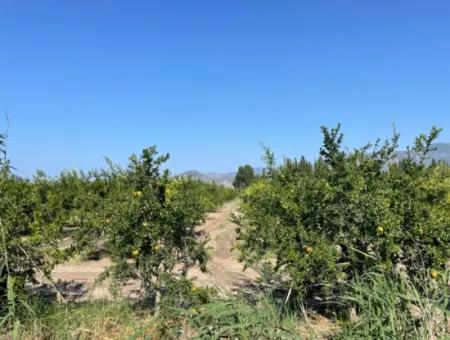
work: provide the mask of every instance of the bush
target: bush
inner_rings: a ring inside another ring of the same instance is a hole
[[[204,211],[210,212],[215,210],[218,207],[222,205],[226,202],[231,200],[237,197],[237,191],[231,188],[228,188],[218,184],[214,183],[209,183],[194,179],[184,178],[178,178],[178,181],[188,182],[192,183],[193,190],[196,192],[191,193],[196,197],[200,198],[200,202],[202,206]],[[173,185],[176,185],[177,181],[173,181]]]
[[[129,167],[120,180],[115,181],[113,191],[107,205],[106,217],[110,222],[106,229],[107,247],[114,264],[110,271],[116,279],[123,280],[131,278],[139,278],[149,297],[156,300],[161,295],[164,299],[165,294],[178,278],[175,268],[185,277],[187,269],[197,263],[204,267],[207,259],[207,253],[203,243],[198,241],[195,228],[202,220],[204,216],[204,207],[199,196],[195,194],[197,190],[196,182],[180,179],[170,179],[167,171],[161,174],[160,166],[168,159],[168,155],[158,156],[155,147],[144,150],[141,157],[131,156]]]
[[[64,247],[67,256],[83,252],[88,254],[97,250],[98,242],[103,235],[106,222],[103,216],[106,199],[110,195],[110,191],[113,181],[105,172],[101,173],[93,172],[86,174],[74,171],[65,171],[55,178],[50,178],[42,172],[38,171],[31,184],[34,190],[39,197],[41,202],[40,209],[36,213],[45,217],[58,231],[60,236],[66,240]]]
[[[399,161],[395,161],[398,135],[383,144],[368,145],[355,151],[344,151],[341,146],[343,137],[338,128],[330,130],[323,128],[324,141],[319,160],[313,165],[303,159],[299,161],[287,159],[281,167],[274,167],[274,155],[268,150],[265,157],[269,161],[265,176],[252,185],[243,193],[242,216],[237,218],[241,256],[250,266],[269,258],[276,272],[288,278],[293,287],[305,295],[316,294],[327,295],[338,292],[344,283],[380,265],[386,271],[402,268],[410,275],[421,273],[428,275],[440,275],[450,257],[450,168],[444,164],[425,165],[426,156],[440,130],[433,129],[429,136],[420,136],[405,158]]]
[[[59,236],[58,230],[42,213],[42,203],[33,186],[28,180],[21,179],[13,175],[7,161],[5,161],[0,169],[0,316],[6,316],[12,319],[14,315],[15,303],[25,296],[25,284],[34,280],[37,271],[47,277],[53,265],[60,255],[57,247]]]

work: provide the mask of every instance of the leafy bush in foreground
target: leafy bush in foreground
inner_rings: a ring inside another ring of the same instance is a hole
[[[42,203],[35,191],[30,181],[16,177],[11,172],[10,168],[5,164],[0,170],[0,315],[4,314],[7,301],[11,306],[14,302],[12,297],[23,291],[26,283],[33,281],[36,271],[48,276],[54,260],[58,257],[57,242],[59,238],[58,229],[45,216],[39,213]],[[9,293],[7,297],[7,288]]]
[[[238,218],[239,246],[243,260],[252,265],[267,259],[274,264],[274,270],[290,280],[289,285],[307,295],[312,293],[329,294],[357,276],[380,266],[387,271],[395,270],[411,275],[422,274],[439,278],[450,256],[450,168],[444,164],[425,165],[425,160],[432,143],[440,131],[433,129],[429,136],[420,136],[405,158],[399,161],[393,161],[396,154],[398,135],[381,145],[368,145],[352,152],[344,151],[341,145],[343,137],[338,128],[330,130],[323,128],[324,141],[319,160],[313,165],[303,159],[299,161],[287,159],[280,168],[274,166],[274,156],[269,152],[265,155],[268,162],[267,175],[249,187],[243,194],[242,216]]]
[[[155,148],[144,149],[141,157],[131,156],[129,168],[123,175],[123,180],[116,181],[105,216],[109,222],[106,232],[107,248],[114,263],[111,272],[117,279],[139,278],[149,296],[155,299],[157,304],[160,297],[164,297],[179,278],[176,272],[181,273],[182,278],[186,273],[188,268],[199,262],[203,268],[208,257],[203,243],[198,240],[195,227],[203,220],[205,208],[198,193],[198,183],[190,180],[176,179],[169,178],[168,172],[160,173],[160,167],[167,159],[168,155],[158,156]]]
[[[169,177],[168,172],[161,173],[159,168],[168,156],[156,157],[156,148],[145,149],[141,158],[132,156],[129,169],[124,170],[110,163],[110,168],[102,171],[92,171],[86,174],[74,171],[64,172],[58,177],[52,178],[39,171],[32,179],[25,179],[14,175],[3,148],[4,140],[0,137],[0,164],[0,316],[7,314],[7,287],[9,283],[10,297],[24,292],[25,285],[34,280],[36,273],[49,277],[53,265],[71,255],[79,253],[88,254],[100,247],[114,259],[115,263],[112,271],[118,279],[141,277],[149,295],[171,289],[178,283],[173,283],[175,265],[184,274],[187,268],[197,262],[204,265],[207,258],[203,243],[197,241],[195,228],[203,219],[206,211],[211,211],[227,200],[234,198],[234,191],[215,184],[208,184],[186,179]]]

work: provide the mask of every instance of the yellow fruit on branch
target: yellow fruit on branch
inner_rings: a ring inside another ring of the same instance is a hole
[[[376,228],[376,230],[378,234],[383,234],[384,232],[384,228],[380,226]]]
[[[143,194],[142,193],[141,191],[135,191],[134,193],[133,191],[133,196],[136,198],[141,198]]]
[[[139,256],[140,252],[138,249],[136,249],[132,251],[132,256],[135,257]]]
[[[432,279],[436,279],[438,276],[438,272],[433,270],[430,274],[432,278]]]
[[[311,254],[312,254],[314,250],[313,249],[313,248],[309,246],[305,248],[305,252],[310,255]]]

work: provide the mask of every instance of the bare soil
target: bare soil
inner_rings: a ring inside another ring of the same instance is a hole
[[[207,272],[203,273],[199,268],[192,268],[187,275],[192,278],[197,285],[204,287],[213,287],[224,293],[230,293],[241,287],[250,285],[257,279],[258,275],[254,270],[248,269],[244,270],[243,264],[239,262],[237,251],[233,249],[236,241],[236,225],[231,222],[231,215],[239,208],[238,201],[234,201],[224,205],[221,209],[208,215],[204,224],[199,227],[199,231],[203,231],[208,235],[210,239],[207,245],[210,249],[211,258],[207,266]]]

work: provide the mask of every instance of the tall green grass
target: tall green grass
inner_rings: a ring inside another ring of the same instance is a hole
[[[445,273],[435,281],[426,277],[411,278],[392,275],[380,272],[373,272],[357,279],[352,283],[342,300],[353,308],[353,318],[348,322],[344,324],[344,329],[340,337],[346,339],[362,338],[367,339],[432,339],[450,336],[447,324],[450,315],[449,290],[446,284],[449,278],[449,274]]]
[[[256,305],[252,305],[242,298],[222,300],[217,300],[209,304],[202,307],[193,314],[190,318],[190,324],[197,332],[196,338],[201,339],[218,339],[222,338],[241,339],[300,339],[297,328],[298,319],[295,315],[278,307],[271,301],[266,298],[262,297]]]
[[[30,301],[30,309],[34,313],[28,313],[24,310],[19,311],[21,323],[0,332],[0,338],[4,336],[15,339],[148,339],[176,339],[180,338],[205,339],[219,339],[223,338],[238,339],[300,339],[299,330],[299,318],[293,313],[283,309],[267,298],[261,297],[254,305],[241,297],[231,298],[225,299],[215,299],[208,303],[187,309],[173,308],[168,307],[155,318],[150,311],[135,303],[123,300],[107,302],[103,301],[65,304],[38,300]]]
[[[53,302],[46,302],[36,300],[29,303],[32,313],[22,310],[20,317],[20,323],[16,323],[14,327],[0,331],[0,338],[4,337],[14,339],[120,339],[129,337],[138,329],[148,322],[151,318],[150,313],[131,302],[125,301],[120,301],[108,302],[102,301],[79,303],[71,303],[65,304]]]

